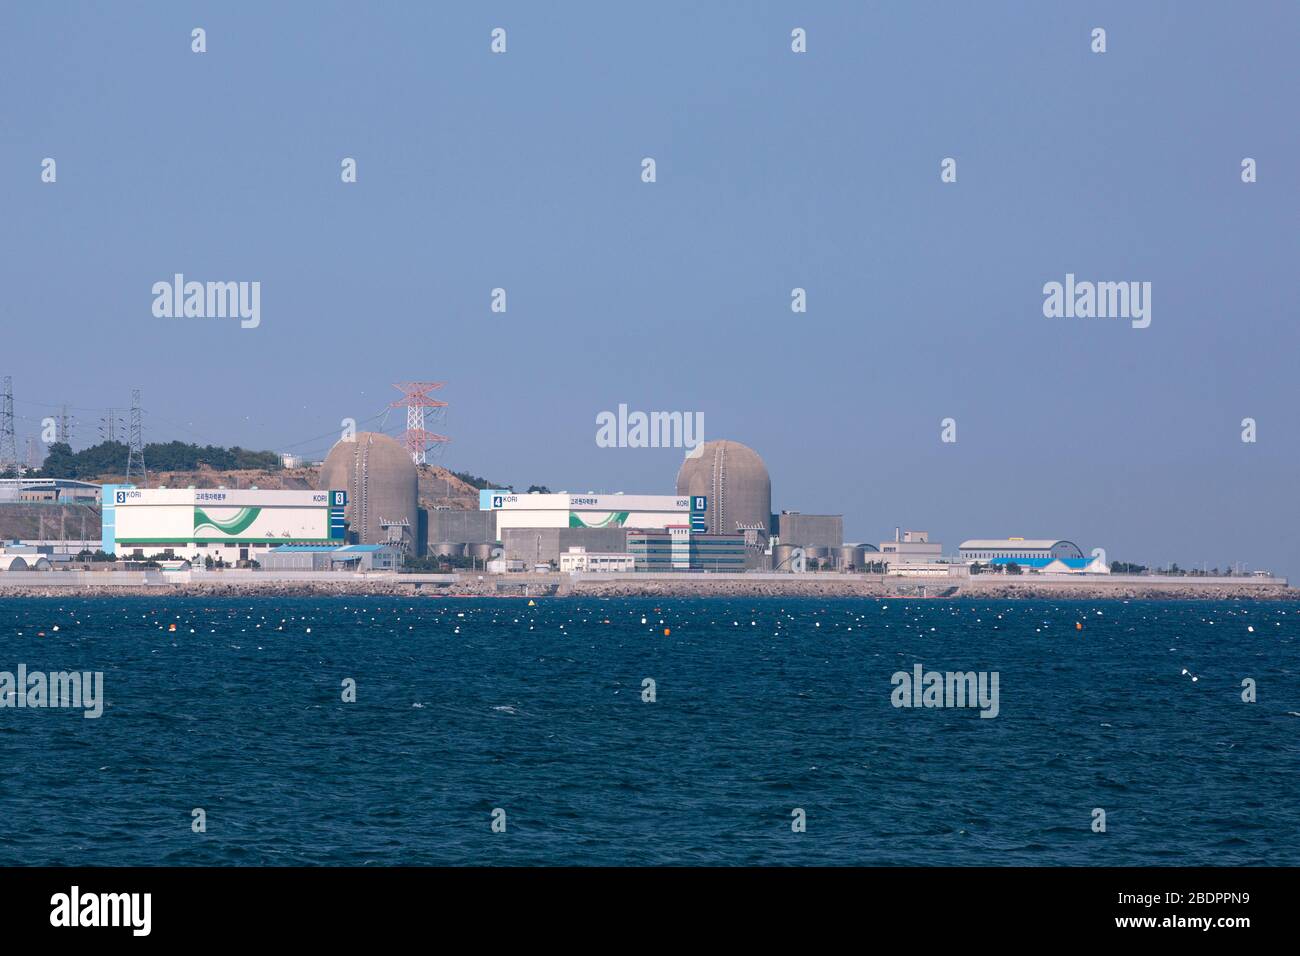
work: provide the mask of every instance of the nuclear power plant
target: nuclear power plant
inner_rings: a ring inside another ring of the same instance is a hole
[[[843,543],[843,517],[786,510],[774,515],[769,471],[756,450],[736,440],[710,440],[690,452],[676,473],[676,495],[539,492],[521,494],[508,489],[481,489],[478,510],[422,509],[418,499],[418,474],[411,447],[381,433],[362,432],[333,446],[320,470],[318,488],[346,490],[347,539],[352,544],[397,546],[403,554],[496,561],[495,570],[634,566],[636,570],[792,570],[805,564],[849,570],[861,567],[876,545]]]
[[[62,479],[17,477],[0,479],[0,497],[13,538],[56,553],[45,532],[57,522],[62,554],[69,555],[66,513],[49,514],[48,505],[71,506],[84,499],[101,506],[95,523],[80,515],[76,554],[96,545],[103,554],[138,561],[149,559],[298,571],[395,568],[412,559],[430,556],[474,563],[487,571],[700,571],[717,572],[834,570],[925,576],[994,571],[1109,574],[1101,548],[1086,558],[1078,545],[1059,539],[972,539],[949,558],[926,531],[895,528],[892,541],[844,542],[843,515],[807,513],[791,507],[773,511],[772,483],[766,463],[752,447],[731,439],[715,439],[690,448],[677,471],[673,494],[653,493],[667,484],[668,474],[629,494],[483,488],[481,480],[429,472],[427,458],[451,440],[426,428],[448,404],[431,396],[443,382],[397,382],[407,426],[400,440],[377,430],[346,436],[331,447],[317,473],[296,487],[151,487],[141,466],[141,488],[134,483],[131,463],[144,454],[140,435],[133,433],[126,482],[99,485]],[[421,479],[444,486],[441,498],[429,488],[421,505]],[[2,414],[6,436],[11,432],[8,385]]]
[[[345,518],[352,543],[369,545],[392,544],[400,546],[408,554],[422,554],[424,550],[418,501],[418,474],[410,452],[395,439],[382,433],[362,432],[339,441],[329,452],[319,473],[318,488],[322,490],[342,489],[347,491]]]
[[[759,455],[745,444],[727,440],[707,441],[691,452],[679,470],[676,483],[677,493],[684,496],[706,496],[705,524],[707,532],[713,534],[730,534],[746,531],[761,531],[765,538],[771,534],[771,484],[767,468]]]

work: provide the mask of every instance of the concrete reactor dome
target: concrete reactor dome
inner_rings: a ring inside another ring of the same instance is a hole
[[[348,496],[345,515],[350,535],[360,544],[381,544],[390,540],[413,545],[418,535],[418,479],[416,467],[409,452],[395,439],[382,433],[360,432],[350,441],[341,439],[330,451],[321,469],[318,484],[320,490],[346,490]],[[393,526],[386,530],[384,524]]]
[[[728,440],[707,441],[696,453],[684,461],[678,473],[676,491],[679,496],[694,495],[707,495],[706,521],[708,533],[735,533],[742,530],[759,528],[770,535],[771,509],[771,485],[767,469],[759,455],[746,445]]]

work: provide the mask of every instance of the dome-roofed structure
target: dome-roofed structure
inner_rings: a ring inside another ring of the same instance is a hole
[[[767,469],[761,457],[746,445],[730,440],[708,441],[684,461],[678,473],[676,490],[678,495],[703,495],[707,497],[706,523],[708,533],[733,533],[742,530],[760,528],[769,535],[771,530],[771,485]]]
[[[360,544],[382,544],[391,539],[383,524],[407,525],[400,538],[411,548],[417,540],[419,524],[417,470],[409,452],[395,439],[382,433],[360,432],[351,440],[340,440],[330,451],[321,469],[318,484],[320,490],[346,490],[348,497],[345,514],[350,536]]]

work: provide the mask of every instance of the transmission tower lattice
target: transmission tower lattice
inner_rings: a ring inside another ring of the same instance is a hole
[[[65,404],[60,407],[60,412],[57,421],[57,440],[70,446],[72,442],[72,436],[75,429],[75,417],[69,413],[68,406]]]
[[[99,432],[102,440],[108,442],[117,442],[124,429],[122,420],[119,416],[120,410],[111,408],[106,410],[106,414],[100,419]]]
[[[125,480],[130,485],[135,474],[140,475],[140,484],[147,488],[147,469],[144,462],[141,400],[141,389],[137,387],[131,390],[131,407],[130,414],[128,459]]]
[[[443,382],[409,382],[405,383],[394,383],[394,387],[403,393],[403,398],[391,403],[390,407],[407,407],[407,425],[403,442],[416,465],[427,464],[427,450],[430,445],[438,445],[451,441],[448,437],[425,430],[425,410],[429,408],[446,408],[448,403],[431,398],[428,393],[444,386]]]
[[[12,376],[5,376],[3,380],[3,396],[0,400],[0,471],[10,467],[17,468],[19,463],[14,420]]]

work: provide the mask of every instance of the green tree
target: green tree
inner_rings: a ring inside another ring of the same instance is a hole
[[[272,451],[253,451],[237,447],[201,446],[172,441],[164,443],[151,443],[144,446],[144,457],[149,468],[154,471],[187,471],[206,466],[218,471],[241,469],[276,470],[280,468],[280,457]],[[105,474],[121,473],[128,458],[128,447],[120,442],[109,440],[74,453],[67,443],[57,442],[50,445],[44,464],[37,474],[49,478],[91,478]]]
[[[69,445],[64,442],[55,442],[49,446],[45,460],[39,473],[41,477],[60,478],[77,478],[77,460]]]

